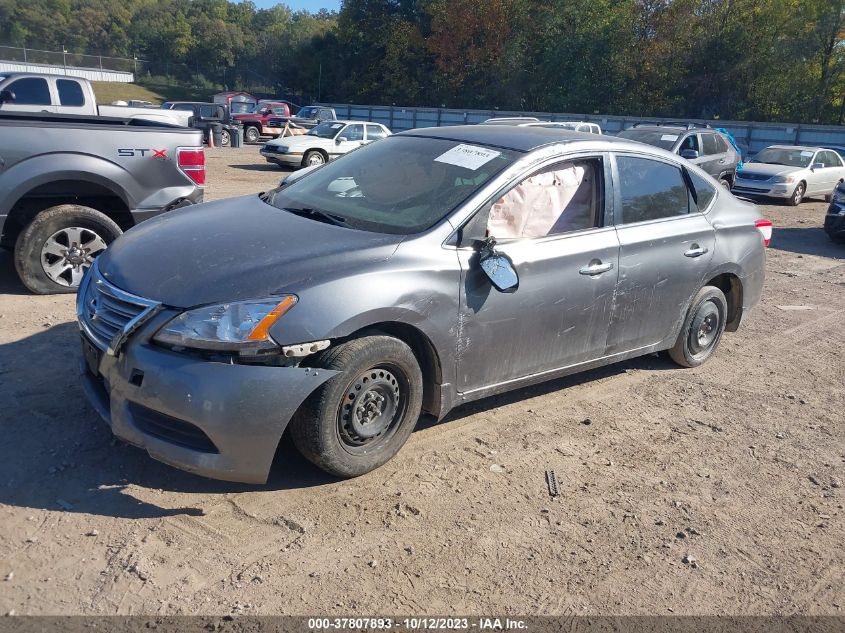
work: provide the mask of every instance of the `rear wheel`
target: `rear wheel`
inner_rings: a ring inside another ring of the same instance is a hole
[[[253,126],[248,126],[244,131],[244,137],[246,142],[251,143],[257,143],[260,139],[260,131],[257,127]]]
[[[804,182],[800,182],[796,187],[792,195],[787,202],[788,206],[795,206],[799,205],[802,201],[806,190]]]
[[[38,294],[71,293],[76,292],[83,275],[93,262],[122,231],[118,225],[105,215],[94,209],[78,205],[60,205],[40,212],[18,237],[15,247],[15,265],[22,282],[33,292]]]
[[[342,477],[354,477],[378,468],[394,456],[410,436],[420,415],[422,399],[422,374],[417,360],[411,349],[403,341],[387,336],[369,336],[344,343],[323,353],[316,361],[315,366],[341,372],[321,386],[304,404],[291,422],[291,432],[294,443],[305,457],[327,472]]]
[[[691,306],[675,344],[669,351],[670,357],[678,364],[685,367],[696,367],[707,361],[717,348],[726,325],[727,303],[724,295],[720,289],[713,286],[705,286],[697,294],[693,300]]]

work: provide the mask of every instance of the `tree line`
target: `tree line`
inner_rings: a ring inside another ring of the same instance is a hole
[[[325,101],[396,105],[678,117],[841,123],[845,114],[845,0],[343,0],[340,12],[293,11],[284,4],[260,10],[251,1],[189,0],[0,0],[0,43],[115,56],[137,56],[149,61],[147,72],[203,79],[218,87],[238,88],[261,79],[270,89]]]

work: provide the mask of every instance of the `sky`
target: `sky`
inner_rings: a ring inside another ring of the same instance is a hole
[[[252,0],[258,8],[268,8],[280,3],[284,3],[294,10],[306,9],[311,12],[316,12],[323,8],[331,10],[340,10],[340,0]]]

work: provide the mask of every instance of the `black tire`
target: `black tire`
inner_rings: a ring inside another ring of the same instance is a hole
[[[341,477],[355,477],[374,470],[389,461],[402,447],[415,427],[420,415],[423,389],[421,369],[410,346],[390,336],[373,335],[350,341],[328,350],[315,359],[313,366],[343,372],[328,381],[309,397],[291,421],[291,435],[296,446],[307,459],[328,473]]]
[[[231,144],[231,136],[228,130],[223,129],[221,133],[221,147],[229,147]]]
[[[725,328],[727,313],[727,303],[724,295],[720,289],[713,286],[705,286],[695,296],[674,346],[668,352],[673,361],[684,367],[697,367],[707,361],[715,351],[718,346]]]
[[[320,165],[325,164],[328,160],[326,155],[322,152],[318,150],[310,150],[304,154],[302,163],[302,167],[306,167],[316,165]]]
[[[83,229],[83,241],[78,245],[95,244],[92,235],[98,236],[107,246],[123,232],[117,224],[99,211],[85,206],[67,204],[49,208],[39,213],[17,238],[14,255],[15,265],[20,278],[26,287],[33,292],[39,294],[75,293],[78,286],[78,278],[74,284],[73,276],[90,267],[90,261],[83,261],[85,255],[81,253],[71,259],[79,263],[58,277],[69,283],[59,283],[49,276],[44,267],[52,264],[71,261],[44,251],[50,240],[58,241],[71,249],[74,242],[69,242],[69,233],[62,232]],[[95,251],[92,245],[90,257],[94,257],[101,251]]]
[[[726,176],[722,176],[719,180],[720,184],[726,189],[729,191],[731,190],[732,186],[730,178]]]
[[[256,143],[260,141],[261,136],[260,131],[257,127],[253,126],[247,126],[244,130],[244,136],[245,142],[250,143]]]
[[[799,182],[796,186],[791,197],[787,201],[787,206],[798,206],[802,202],[806,189],[804,182]]]

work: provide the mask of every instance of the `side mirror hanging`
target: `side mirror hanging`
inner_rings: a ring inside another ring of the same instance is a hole
[[[516,291],[519,283],[518,275],[510,258],[495,249],[496,242],[495,238],[489,237],[482,244],[479,253],[480,266],[494,287],[501,292],[508,293]]]

